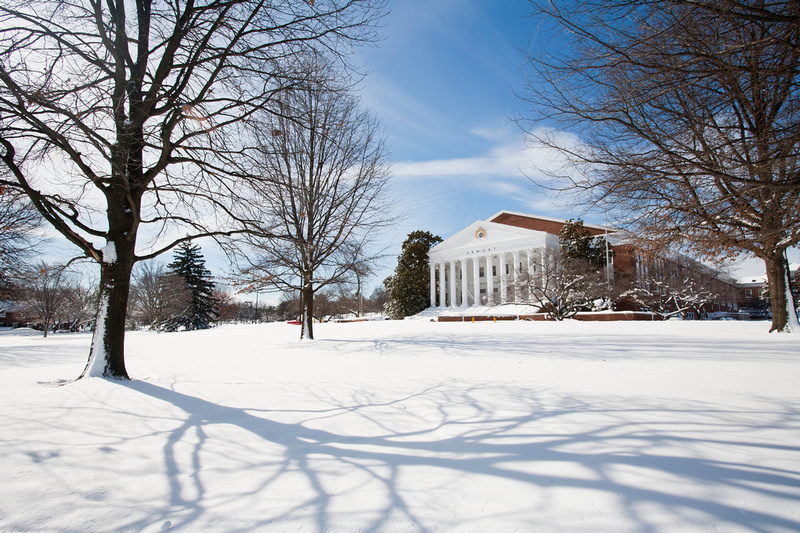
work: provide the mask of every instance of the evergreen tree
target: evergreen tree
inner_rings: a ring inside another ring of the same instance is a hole
[[[390,296],[386,310],[389,317],[395,319],[400,319],[420,312],[430,306],[430,280],[428,251],[443,239],[426,231],[414,231],[408,235],[402,246],[402,251],[394,275],[389,277],[384,283]]]
[[[207,329],[218,316],[218,300],[213,297],[214,284],[211,278],[211,272],[205,268],[205,262],[200,251],[200,246],[188,243],[182,243],[175,252],[173,262],[168,265],[174,274],[184,279],[191,293],[191,298],[189,304],[184,312],[169,321],[166,329],[174,331],[182,326],[187,330]]]
[[[569,262],[572,260],[585,261],[595,270],[605,269],[607,260],[606,255],[606,241],[604,237],[596,237],[589,230],[585,228],[582,220],[574,221],[570,219],[563,227],[559,234],[559,242],[563,261]],[[612,251],[609,249],[609,260],[612,256]]]

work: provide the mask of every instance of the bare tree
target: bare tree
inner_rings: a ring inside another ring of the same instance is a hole
[[[240,318],[242,314],[241,311],[244,305],[242,302],[236,301],[233,296],[225,287],[214,289],[213,296],[218,303],[218,323],[230,323],[237,322]]]
[[[365,308],[367,312],[383,314],[387,303],[389,302],[390,298],[389,292],[383,286],[377,286],[367,300]]]
[[[276,310],[278,320],[294,320],[300,317],[302,313],[302,303],[300,295],[298,291],[293,292],[286,292],[281,294],[279,303]]]
[[[65,288],[64,301],[59,317],[59,321],[65,324],[69,331],[78,331],[82,328],[91,325],[95,317],[95,313],[97,308],[97,294],[96,287],[88,286],[79,281],[77,276],[73,275],[70,279]]]
[[[573,316],[578,312],[584,310],[592,310],[597,307],[596,301],[601,302],[601,308],[610,305],[609,291],[604,270],[596,268],[586,259],[570,257],[557,248],[547,248],[533,250],[536,268],[529,271],[516,272],[514,281],[509,284],[509,290],[514,292],[516,302],[525,302],[538,307],[545,312],[551,319],[560,321]]]
[[[67,302],[67,276],[64,265],[55,265],[41,262],[29,268],[22,276],[21,302],[30,317],[41,323],[44,337],[48,336],[48,332],[57,322],[57,318],[63,313],[63,309]]]
[[[533,73],[526,97],[532,104],[532,140],[559,149],[572,164],[562,173],[569,189],[584,191],[590,204],[608,200],[628,229],[664,247],[687,245],[705,256],[743,253],[763,259],[774,298],[772,332],[798,328],[796,315],[787,297],[788,278],[784,258],[786,249],[800,242],[800,4],[793,1],[676,0],[633,2],[626,0],[581,0],[573,2],[537,2],[539,12],[555,23],[556,31],[569,32],[570,39],[557,39],[560,49],[529,55]]]
[[[383,1],[333,0],[266,2],[254,0],[168,2],[148,0],[7,0],[0,7],[0,158],[14,177],[0,184],[21,188],[46,221],[101,267],[97,327],[84,374],[128,379],[124,358],[124,331],[132,267],[136,262],[154,257],[197,236],[225,236],[238,231],[230,214],[231,193],[242,174],[235,161],[252,145],[242,130],[244,122],[267,106],[274,96],[294,82],[296,65],[308,54],[338,55],[345,62],[345,47],[371,38]]]
[[[388,178],[383,141],[380,137],[376,120],[368,113],[360,109],[358,100],[333,82],[336,73],[315,63],[309,70],[309,75],[292,90],[279,96],[276,113],[265,116],[257,131],[263,157],[257,162],[263,171],[261,179],[252,181],[247,202],[241,202],[254,208],[247,216],[254,219],[260,218],[260,231],[249,234],[244,239],[246,265],[242,270],[242,282],[257,289],[271,288],[285,292],[299,291],[303,303],[301,338],[313,339],[314,294],[330,285],[343,283],[363,275],[378,256],[370,253],[370,245],[377,231],[390,221],[389,210],[382,199]]]
[[[191,303],[191,292],[185,280],[174,273],[167,271],[164,265],[149,261],[140,264],[138,270],[134,272],[133,279],[130,316],[139,324],[145,324],[151,329],[157,331],[163,331],[170,322],[185,314]]]
[[[618,287],[619,301],[631,302],[643,309],[659,314],[663,318],[679,315],[685,317],[692,311],[698,318],[702,317],[708,305],[717,302],[731,301],[734,297],[726,292],[732,287],[732,281],[725,281],[721,273],[683,256],[677,256],[669,259],[653,258],[641,269],[645,275],[628,283],[628,287]]]
[[[365,300],[369,299],[363,295],[363,289],[364,283],[367,277],[372,274],[372,265],[368,264],[355,265],[352,276],[343,283],[339,283],[328,289],[331,297],[337,306],[336,314],[351,314],[358,317],[363,315],[365,308]]]
[[[17,276],[23,271],[34,250],[38,240],[34,235],[34,231],[41,225],[41,218],[24,194],[16,189],[0,184],[0,300],[10,297]]]

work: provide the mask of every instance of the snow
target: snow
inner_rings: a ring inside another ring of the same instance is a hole
[[[297,326],[281,324],[229,327],[168,334],[133,332],[127,338],[127,369],[136,380],[126,383],[94,377],[58,386],[59,380],[77,377],[84,365],[92,337],[82,334],[47,337],[0,336],[0,531],[297,531],[464,532],[505,531],[726,532],[800,530],[800,341],[794,334],[768,334],[768,322],[515,322],[437,323],[424,319],[315,325],[315,342],[298,342]]]
[[[794,297],[791,288],[791,278],[788,272],[786,273],[785,288],[784,286],[787,317],[787,322],[784,331],[797,334],[800,333],[800,323],[798,323],[798,318],[796,309],[794,305]]]
[[[100,249],[103,257],[103,262],[107,264],[114,264],[117,260],[117,254],[114,242],[108,242],[105,246]]]
[[[105,349],[105,328],[107,316],[108,302],[109,295],[104,293],[101,297],[96,320],[96,326],[92,337],[91,352],[92,354],[86,366],[85,373],[86,377],[103,377],[107,364],[107,353]]]

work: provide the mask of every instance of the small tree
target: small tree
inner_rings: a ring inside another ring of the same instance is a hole
[[[382,314],[385,312],[386,304],[391,300],[388,292],[384,286],[379,286],[374,289],[372,293],[366,301],[365,310],[371,313],[378,313]]]
[[[281,296],[276,312],[278,320],[291,320],[299,318],[302,311],[301,298],[298,291],[293,291],[295,292],[283,293]]]
[[[65,323],[70,331],[78,331],[81,327],[93,322],[94,317],[97,306],[97,300],[98,296],[95,288],[84,285],[80,282],[73,281],[68,283],[65,288],[64,302],[60,316],[60,321]]]
[[[192,295],[186,282],[183,278],[172,272],[168,272],[163,265],[145,261],[134,274],[131,303],[129,314],[133,322],[144,325],[155,331],[163,331],[168,324],[185,315],[191,304]]]
[[[218,321],[221,323],[228,323],[237,322],[240,318],[240,310],[244,305],[242,302],[236,301],[229,291],[221,288],[213,291],[212,296],[218,301]],[[252,320],[256,322],[256,311],[253,314]]]
[[[706,266],[685,256],[677,256],[670,259],[656,258],[649,261],[644,269],[647,275],[629,282],[627,287],[619,287],[619,299],[634,303],[644,310],[650,311],[666,318],[679,315],[685,317],[688,312],[694,312],[698,317],[702,316],[706,305],[725,298],[725,287],[731,284],[721,279],[721,272]]]
[[[64,266],[48,264],[44,262],[40,262],[22,275],[23,284],[22,295],[22,303],[35,318],[42,323],[44,337],[47,337],[49,329],[54,325],[65,304],[67,295],[66,287],[67,283]]]
[[[386,310],[389,317],[395,319],[399,319],[416,314],[431,306],[430,297],[430,281],[428,252],[435,244],[442,242],[442,238],[425,231],[414,231],[408,235],[402,246],[401,254],[398,258],[398,263],[393,275],[383,282],[390,297]]]
[[[691,277],[671,277],[664,279],[658,279],[652,278],[647,280],[639,286],[621,293],[620,297],[635,302],[643,309],[657,314],[664,318],[680,315],[685,317],[688,311],[695,311],[699,314],[705,304],[713,301],[715,294],[710,288],[701,284],[695,279]]]
[[[608,290],[603,271],[592,268],[588,261],[573,257],[568,257],[559,249],[547,248],[532,251],[538,257],[536,263],[538,267],[535,271],[521,272],[512,286],[521,299],[544,310],[551,319],[560,321],[573,316],[581,310],[593,310],[596,306],[595,301],[607,302]]]
[[[218,302],[213,295],[215,285],[211,277],[211,272],[207,269],[199,246],[186,243],[182,243],[175,252],[173,262],[168,265],[174,274],[184,281],[191,296],[188,305],[184,313],[168,321],[166,328],[173,331],[181,327],[188,330],[208,329],[218,316]]]

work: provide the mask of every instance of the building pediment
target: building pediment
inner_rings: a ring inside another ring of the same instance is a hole
[[[504,225],[483,220],[479,220],[470,225],[444,241],[431,248],[429,254],[432,259],[444,259],[456,256],[465,256],[485,254],[517,249],[541,247],[550,242],[554,236],[549,236],[544,232]]]

